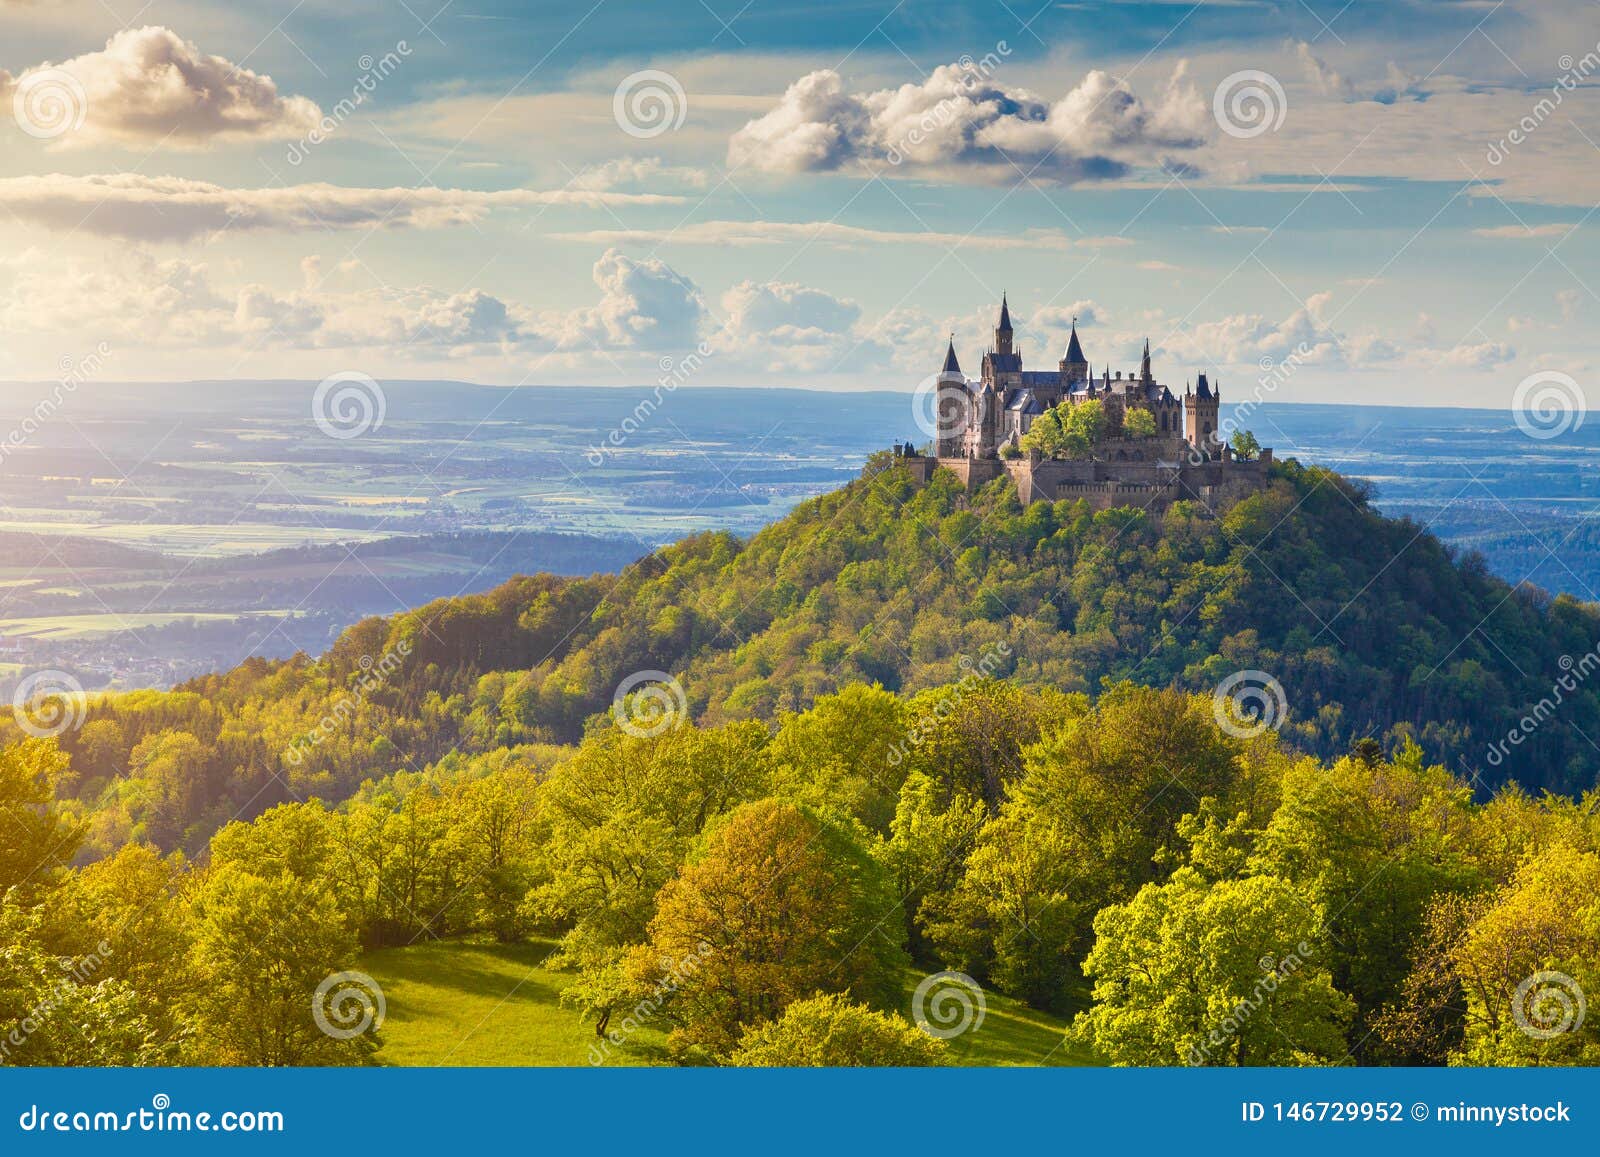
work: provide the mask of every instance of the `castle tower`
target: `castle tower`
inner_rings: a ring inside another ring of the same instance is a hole
[[[936,457],[963,457],[963,444],[970,408],[970,398],[965,376],[960,367],[953,344],[952,333],[943,366],[936,378],[935,397]]]
[[[1014,333],[1009,315],[1008,302],[1005,294],[1003,293],[1001,310],[998,324],[994,332],[994,352],[1001,355],[1011,355],[1014,351]]]
[[[1076,330],[1076,319],[1074,316],[1068,346],[1059,364],[1059,369],[1063,387],[1070,392],[1074,387],[1088,383],[1090,375],[1089,366],[1083,353]]]
[[[1149,383],[1154,381],[1151,364],[1150,346],[1146,337],[1140,368],[1140,381]]]
[[[1219,434],[1219,411],[1220,397],[1211,387],[1205,374],[1201,373],[1197,378],[1194,390],[1187,391],[1184,399],[1185,417],[1185,438],[1194,447],[1215,458],[1221,457],[1221,444]]]

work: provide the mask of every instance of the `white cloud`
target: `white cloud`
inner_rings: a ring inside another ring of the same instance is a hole
[[[153,177],[125,174],[76,176],[53,174],[0,179],[0,207],[21,220],[50,229],[150,241],[183,241],[221,230],[403,228],[431,228],[475,223],[494,210],[550,205],[678,204],[683,198],[666,195],[568,189],[541,191],[519,189],[488,191],[428,187],[375,189],[313,184],[269,188],[237,189],[176,177]]]
[[[1555,236],[1563,236],[1577,226],[1571,223],[1548,223],[1534,226],[1525,226],[1520,224],[1474,229],[1473,233],[1480,237],[1503,239],[1532,239]]]
[[[1032,229],[1010,234],[971,234],[878,230],[845,225],[834,221],[801,222],[713,220],[662,229],[605,229],[552,234],[556,239],[609,245],[640,244],[730,245],[740,247],[779,244],[819,244],[841,248],[856,248],[868,245],[903,245],[990,250],[1065,250],[1075,245],[1093,245],[1094,241],[1119,239],[1074,239],[1059,230]]]
[[[721,353],[724,349],[770,373],[821,372],[839,369],[847,359],[853,369],[865,363],[880,364],[887,358],[888,348],[868,335],[855,332],[862,312],[856,303],[821,290],[786,282],[758,283],[746,280],[727,291],[720,300],[725,320],[721,332],[712,342]]]
[[[921,83],[862,93],[849,92],[842,77],[830,68],[811,72],[790,85],[774,109],[744,125],[729,141],[729,163],[777,173],[821,172],[863,168],[921,176],[933,171],[954,179],[990,182],[1017,180],[1024,174],[1065,183],[1120,177],[1137,167],[1160,165],[1171,151],[1197,148],[1213,130],[1210,111],[1180,65],[1153,103],[1142,101],[1127,85],[1100,71],[1089,72],[1067,95],[1052,103],[1021,89],[1006,89],[973,67],[941,65]]]
[[[597,303],[564,311],[534,312],[475,287],[448,294],[423,285],[330,290],[316,257],[301,262],[306,284],[287,293],[254,283],[230,290],[215,285],[208,265],[179,258],[161,261],[145,251],[131,249],[93,265],[59,261],[31,250],[7,261],[14,274],[8,291],[0,292],[0,334],[70,334],[114,341],[117,346],[310,350],[339,348],[401,351],[416,358],[469,356],[518,350],[652,350],[695,345],[705,312],[699,289],[662,262],[635,262],[612,251],[594,265],[594,279],[601,292]]]
[[[303,97],[282,95],[271,78],[202,51],[164,26],[122,30],[109,39],[104,49],[53,64],[47,61],[16,76],[0,69],[0,102],[10,105],[18,85],[34,75],[54,68],[66,73],[83,89],[83,125],[54,139],[53,146],[63,148],[109,143],[147,145],[163,142],[194,147],[218,140],[301,136],[322,119],[318,105]]]
[[[1160,340],[1159,354],[1193,365],[1259,365],[1266,361],[1278,363],[1302,346],[1307,352],[1297,360],[1314,364],[1342,364],[1345,360],[1340,338],[1320,320],[1331,295],[1317,294],[1281,322],[1273,322],[1259,314],[1237,314],[1180,329]]]
[[[542,341],[560,349],[611,348],[656,350],[694,347],[705,312],[703,295],[696,284],[659,259],[634,260],[613,249],[606,252],[594,265],[593,277],[602,294],[598,304],[564,313],[548,311],[540,315],[537,325]]]
[[[700,168],[667,165],[660,157],[624,158],[613,159],[585,168],[572,179],[569,186],[574,189],[599,191],[645,188],[657,192],[664,187],[698,189],[705,189],[709,183],[709,172]]]
[[[1515,360],[1516,350],[1507,343],[1494,341],[1472,344],[1460,344],[1445,350],[1431,351],[1418,351],[1419,358],[1427,365],[1437,368],[1489,371]]]

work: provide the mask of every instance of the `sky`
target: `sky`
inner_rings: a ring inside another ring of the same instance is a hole
[[[1229,398],[1507,408],[1535,382],[1594,387],[1600,140],[1600,4],[1593,0],[1076,0],[855,0],[807,5],[788,0],[501,2],[497,0],[0,0],[0,380],[48,381],[87,371],[115,380],[398,378],[551,385],[701,385],[910,390],[940,366],[948,335],[973,376],[1006,293],[1027,367],[1054,367],[1074,319],[1094,370],[1132,371],[1148,337],[1158,379],[1178,387],[1205,371]]]

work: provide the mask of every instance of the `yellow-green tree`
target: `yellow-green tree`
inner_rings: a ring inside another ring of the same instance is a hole
[[[1128,410],[1124,417],[1122,428],[1124,435],[1131,438],[1142,438],[1153,437],[1158,433],[1154,416],[1150,411],[1141,407],[1135,407]]]
[[[747,1030],[728,1062],[732,1065],[758,1067],[939,1067],[951,1063],[945,1042],[930,1036],[899,1015],[880,1012],[836,994],[826,994],[791,1003],[779,1019]]]
[[[195,937],[193,960],[201,992],[190,1046],[199,1063],[268,1066],[295,1065],[340,1065],[364,1063],[379,1044],[374,1031],[341,1039],[318,1022],[315,1010],[319,987],[335,974],[350,969],[356,955],[356,938],[347,928],[330,889],[284,872],[270,877],[255,876],[233,864],[214,870],[194,901]],[[329,1021],[342,1030],[342,1021]]]
[[[840,993],[882,1007],[897,999],[899,971],[906,965],[894,895],[881,868],[868,856],[848,822],[834,820],[805,805],[767,798],[739,808],[709,828],[690,861],[661,891],[648,942],[629,958],[629,972],[636,992],[671,989],[664,1012],[678,1027],[675,1042],[721,1058],[736,1048],[743,1029],[777,1018],[792,1002],[820,991]]]

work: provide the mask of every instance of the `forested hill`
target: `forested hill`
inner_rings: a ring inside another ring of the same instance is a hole
[[[82,727],[64,736],[81,798],[99,801],[97,844],[110,848],[132,831],[167,847],[197,847],[222,820],[293,797],[346,798],[367,778],[424,767],[453,751],[574,742],[632,674],[654,671],[673,675],[697,720],[768,719],[851,683],[874,682],[901,693],[956,681],[971,670],[1093,694],[1110,678],[1210,692],[1236,671],[1266,672],[1286,688],[1285,740],[1322,756],[1345,751],[1356,738],[1414,736],[1428,756],[1487,787],[1513,778],[1530,788],[1577,792],[1597,781],[1600,697],[1580,680],[1600,632],[1600,608],[1505,585],[1473,557],[1458,559],[1418,525],[1375,514],[1360,486],[1324,470],[1280,464],[1271,487],[1213,520],[1182,503],[1160,517],[1125,508],[1097,514],[1069,502],[1021,507],[1005,482],[969,497],[948,474],[921,489],[882,456],[858,479],[744,541],[720,533],[691,537],[615,575],[576,579],[521,577],[485,594],[439,601],[393,619],[371,619],[351,628],[322,660],[254,661],[166,693],[140,692],[95,703]]]

